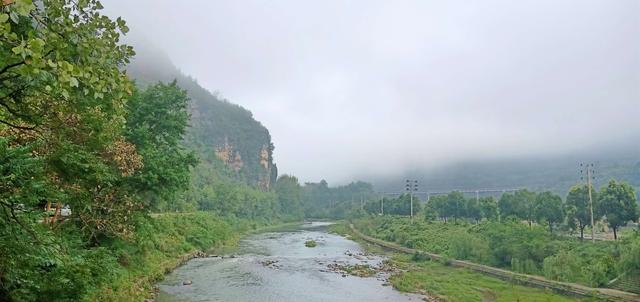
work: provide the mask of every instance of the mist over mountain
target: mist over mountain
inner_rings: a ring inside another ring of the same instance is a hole
[[[464,1],[410,1],[399,3],[384,1],[349,2],[327,1],[316,3],[289,1],[211,1],[198,3],[198,10],[166,1],[110,1],[108,8],[115,16],[123,16],[135,31],[142,34],[167,53],[180,69],[193,76],[206,88],[218,90],[235,102],[249,109],[269,130],[278,147],[275,157],[281,170],[294,174],[302,180],[345,184],[356,179],[373,175],[398,175],[417,168],[426,171],[463,162],[491,161],[500,158],[556,157],[597,146],[612,145],[639,137],[640,53],[638,1],[604,1],[592,0],[573,2],[541,1],[484,1],[470,4]],[[158,27],[158,20],[171,20],[171,28]],[[154,7],[152,12],[141,13],[138,6]]]
[[[268,130],[258,121],[254,119],[250,111],[225,99],[218,94],[210,91],[200,85],[196,79],[186,75],[175,66],[167,55],[143,37],[129,38],[136,49],[136,56],[127,69],[127,73],[134,78],[139,86],[145,86],[160,81],[167,82],[176,81],[181,88],[186,90],[190,98],[190,106],[191,118],[185,141],[186,146],[197,151],[201,162],[196,170],[203,169],[210,170],[206,173],[220,173],[219,177],[223,177],[242,182],[258,187],[264,190],[269,190],[275,181],[277,174],[277,168],[273,161],[273,151],[274,147]]]
[[[550,190],[562,195],[566,194],[571,186],[585,182],[581,174],[580,163],[593,163],[595,167],[595,186],[599,188],[611,179],[626,181],[636,188],[640,188],[640,164],[638,139],[631,139],[625,143],[596,147],[577,152],[554,156],[526,156],[500,159],[482,160],[468,160],[431,169],[409,169],[403,173],[382,175],[371,177],[362,176],[363,179],[372,182],[379,191],[395,192],[404,190],[404,183],[406,179],[415,179],[419,181],[419,191],[439,192],[455,190],[471,190],[494,189],[498,190],[526,188],[537,191]]]

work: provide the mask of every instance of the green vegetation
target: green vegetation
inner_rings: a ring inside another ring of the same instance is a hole
[[[390,252],[387,250],[363,241],[357,237],[353,238],[369,251],[388,256],[389,260],[385,261],[385,268],[394,272],[388,281],[396,288],[401,291],[428,295],[440,301],[576,301],[577,299],[568,297],[541,289],[526,287],[471,271],[467,269],[451,267],[447,257],[440,261],[430,261],[424,254],[416,254],[410,255]],[[333,232],[347,236],[351,236],[351,232],[346,223],[338,223],[329,227]],[[364,219],[359,219],[357,225],[362,226],[366,224],[371,225],[371,221]],[[446,224],[447,229],[453,224]],[[435,229],[432,234],[436,234]]]
[[[614,181],[610,181],[606,186],[601,189],[599,201],[597,206],[600,214],[605,215],[607,223],[614,233],[614,239],[617,239],[617,232],[620,227],[625,225],[630,221],[634,221],[638,219],[638,206],[634,189],[629,185],[625,183],[618,183]]]
[[[396,289],[406,292],[421,293],[436,297],[440,301],[549,301],[575,301],[576,299],[559,295],[544,290],[525,287],[490,277],[464,269],[452,268],[437,262],[427,261],[417,262],[410,262],[409,256],[397,256],[393,259],[398,265],[406,267],[408,271],[391,276],[390,281]]]
[[[96,0],[44,0],[35,5],[32,0],[13,0],[0,3],[0,128],[0,301],[135,301],[144,298],[154,281],[194,252],[234,243],[241,233],[281,221],[297,221],[304,217],[325,218],[365,217],[383,210],[371,184],[358,182],[330,189],[326,181],[301,185],[296,177],[284,175],[277,179],[277,169],[272,160],[273,146],[269,133],[245,108],[234,105],[202,88],[196,81],[177,72],[169,83],[155,82],[162,79],[140,77],[138,87],[125,72],[135,53],[133,48],[120,42],[128,28],[121,18],[113,20],[101,14],[102,4]],[[558,195],[524,190],[494,198],[468,199],[460,192],[435,197],[424,210],[415,200],[413,211],[426,219],[411,224],[399,218],[365,218],[357,221],[359,227],[377,237],[461,259],[465,259],[562,280],[600,286],[622,273],[627,279],[640,270],[638,235],[626,234],[622,241],[587,244],[553,234],[554,229],[571,228],[582,232],[591,224],[585,195],[592,190],[597,220],[608,225],[616,238],[619,228],[638,218],[636,195],[631,185],[612,181],[599,191],[579,185],[571,190],[564,203]],[[411,196],[383,200],[386,214],[409,215]],[[52,205],[55,209],[51,214],[42,210]],[[62,213],[63,206],[72,212]]]
[[[178,86],[185,90],[190,100],[189,109],[191,115],[190,126],[186,131],[184,144],[196,153],[201,163],[195,167],[192,177],[194,184],[206,183],[212,180],[226,183],[229,187],[241,182],[264,191],[272,189],[277,177],[277,168],[273,161],[273,146],[269,132],[259,121],[255,120],[251,112],[241,106],[231,103],[216,92],[211,92],[201,86],[195,79],[184,74],[174,66],[170,60],[149,45],[137,45],[142,48],[136,50],[140,54],[127,68],[127,74],[132,76],[140,86],[150,86],[158,81],[169,82],[176,81]],[[185,208],[197,206],[200,201],[207,200],[206,185],[199,185],[192,188],[194,198],[185,201]],[[222,159],[215,153],[224,148],[228,157]],[[264,150],[266,157],[261,157]]]
[[[137,227],[135,239],[129,241],[114,239],[100,248],[105,250],[102,261],[91,265],[96,267],[109,268],[103,274],[95,274],[103,280],[84,279],[80,280],[72,279],[72,283],[86,282],[89,287],[87,291],[80,291],[77,296],[77,300],[84,299],[91,301],[139,301],[145,299],[156,281],[161,280],[165,274],[189,258],[189,255],[197,251],[203,251],[235,244],[240,234],[250,228],[246,222],[230,221],[210,213],[199,212],[195,213],[164,214],[152,219],[141,219]],[[69,277],[79,277],[73,275]]]
[[[336,267],[339,271],[349,275],[360,277],[371,277],[376,275],[376,270],[369,265],[367,264],[356,264],[354,265],[336,265]]]
[[[420,215],[431,221],[439,219],[445,223],[450,222],[456,223],[461,219],[467,222],[473,222],[477,223],[481,220],[498,221],[525,221],[531,229],[534,223],[547,224],[549,233],[553,233],[554,227],[567,228],[580,232],[580,239],[584,238],[584,228],[591,225],[591,213],[593,209],[593,220],[608,225],[616,240],[618,228],[638,220],[640,210],[634,189],[626,183],[612,180],[598,192],[592,186],[591,193],[593,201],[593,207],[589,201],[589,192],[586,185],[577,185],[573,187],[566,197],[566,202],[559,196],[549,191],[537,193],[524,189],[509,193],[503,193],[497,201],[493,197],[475,198],[466,198],[462,192],[453,191],[445,195],[432,196],[425,206],[421,207],[418,199],[414,197],[414,215]],[[410,194],[403,194],[396,198],[372,198],[366,201],[361,211],[355,209],[356,204],[351,202],[351,217],[361,216],[366,213],[373,214],[382,214],[384,203],[384,214],[395,215],[410,215]]]
[[[457,224],[432,221],[416,220],[412,223],[405,217],[384,216],[355,219],[354,223],[358,229],[371,236],[413,248],[444,255],[455,259],[466,260],[529,274],[537,274],[555,280],[580,283],[590,286],[603,286],[616,277],[635,268],[637,260],[636,251],[640,236],[632,235],[619,241],[584,242],[577,239],[551,234],[541,226],[534,225],[530,228],[528,224],[512,221],[508,222],[484,221],[477,224],[461,223]]]
[[[307,240],[309,241],[305,241],[305,243],[304,243],[306,247],[312,248],[317,246],[317,242],[313,240]]]
[[[305,183],[302,189],[302,195],[305,217],[318,218],[345,219],[350,212],[359,210],[364,203],[368,200],[374,199],[376,195],[372,185],[364,182],[354,182],[347,185],[334,187],[329,187],[327,182],[323,180],[317,183]]]
[[[295,178],[280,187],[281,199],[268,185],[275,181],[276,170],[271,161],[272,146],[268,132],[241,107],[224,102],[194,104],[190,96],[212,96],[191,80],[190,92],[183,90],[182,83],[149,83],[136,87],[124,72],[134,53],[132,47],[120,43],[121,35],[129,31],[123,19],[112,20],[101,14],[102,4],[98,1],[45,0],[34,5],[31,0],[1,1],[0,8],[0,121],[0,301],[140,301],[146,296],[153,282],[184,260],[187,254],[236,242],[239,234],[259,226],[303,217],[300,210],[291,214],[283,212],[300,207]],[[196,143],[219,143],[223,139],[232,142],[244,160],[241,170],[233,170],[215,156],[211,146]],[[209,128],[238,130],[213,133],[215,142],[203,138],[213,131]],[[246,120],[254,121],[248,130]],[[237,115],[227,114],[230,107]],[[212,120],[215,125],[202,125]],[[51,205],[55,210],[45,212]]]

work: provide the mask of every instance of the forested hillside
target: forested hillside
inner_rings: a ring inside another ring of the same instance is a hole
[[[267,192],[271,189],[277,176],[277,168],[273,161],[273,153],[274,147],[268,130],[259,122],[254,119],[251,112],[240,106],[232,103],[218,95],[200,86],[195,79],[186,75],[176,68],[167,56],[160,51],[152,48],[148,43],[139,43],[141,47],[136,46],[136,57],[127,68],[127,72],[141,87],[157,81],[169,82],[175,80],[180,87],[186,90],[190,99],[189,108],[191,115],[191,120],[185,139],[185,146],[195,150],[202,162],[196,169],[195,175],[217,173],[216,177],[243,182]]]
[[[194,252],[234,242],[241,233],[261,225],[302,218],[302,212],[292,214],[281,211],[290,208],[289,199],[279,199],[272,187],[277,172],[271,158],[273,149],[268,132],[247,110],[217,98],[180,73],[161,73],[163,68],[175,71],[168,62],[151,64],[159,69],[143,69],[137,84],[125,72],[136,54],[134,48],[120,41],[129,29],[122,18],[110,19],[102,14],[103,5],[97,0],[82,1],[50,0],[35,6],[30,0],[0,1],[0,179],[0,301],[140,301],[146,299],[155,281]]]

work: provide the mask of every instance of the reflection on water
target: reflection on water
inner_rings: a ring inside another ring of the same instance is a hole
[[[252,235],[242,240],[234,258],[204,258],[194,259],[167,276],[159,285],[161,291],[157,302],[174,301],[336,301],[420,301],[419,297],[402,294],[387,286],[382,286],[383,281],[376,278],[365,278],[343,275],[326,270],[329,263],[364,264],[377,265],[383,259],[379,257],[362,257],[358,259],[346,254],[363,252],[358,244],[337,235],[330,234],[325,231],[326,223],[315,223],[304,225],[296,230],[271,232]],[[306,248],[304,242],[308,240],[315,240],[318,245],[314,248]],[[184,280],[192,280],[192,285],[183,285]]]

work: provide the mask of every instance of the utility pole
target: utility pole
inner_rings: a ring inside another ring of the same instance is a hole
[[[591,230],[592,242],[595,243],[594,231],[595,227],[594,222],[593,205],[592,194],[592,182],[594,165],[595,164],[591,163],[585,165],[586,169],[587,181],[587,185],[589,201],[590,210]],[[580,165],[583,166],[583,164]]]
[[[410,196],[410,218],[412,222],[413,220],[413,193],[418,190],[418,181],[416,180],[411,180],[407,179],[406,182],[405,190],[409,192]]]

